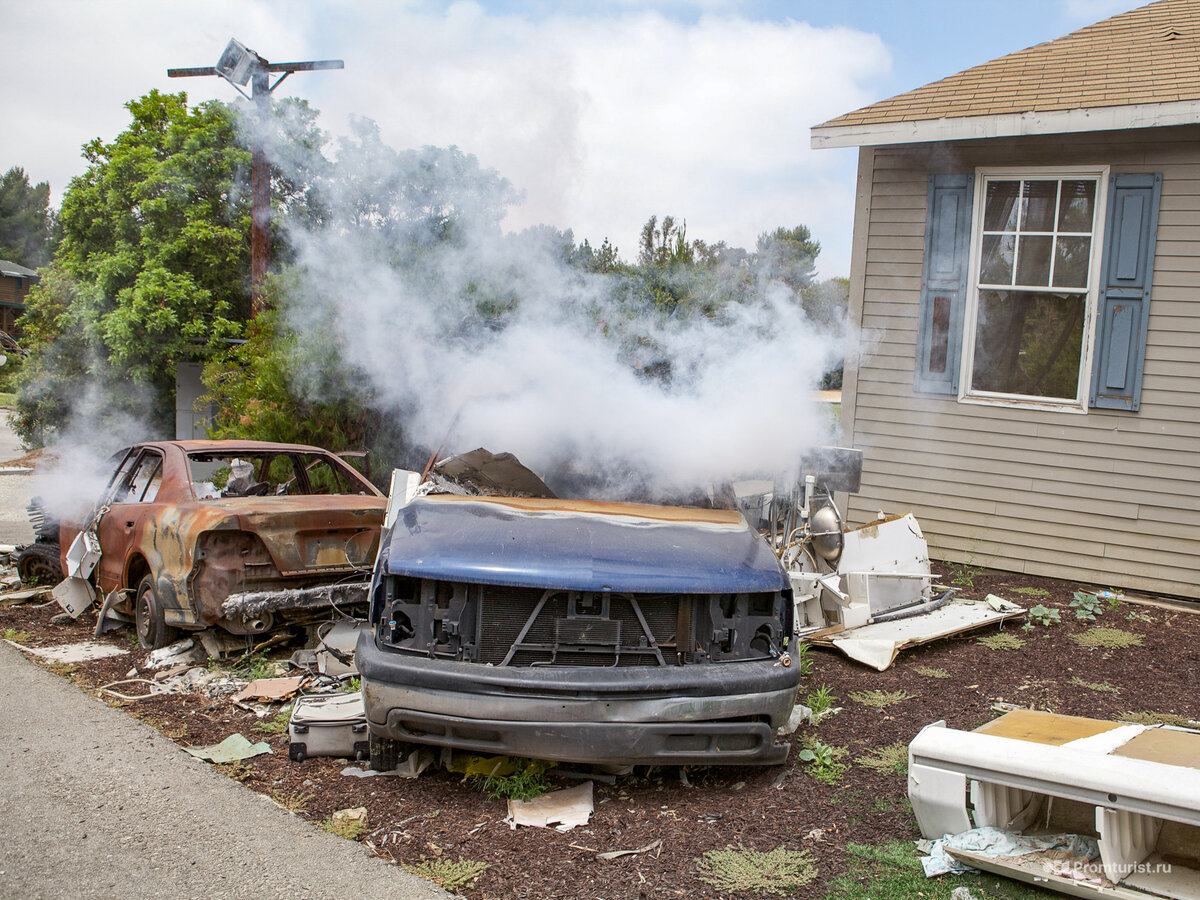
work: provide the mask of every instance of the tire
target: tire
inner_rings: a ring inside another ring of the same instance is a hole
[[[22,583],[29,585],[56,585],[64,579],[60,561],[60,545],[55,543],[36,542],[24,547],[15,558],[14,563]]]
[[[155,589],[155,582],[152,575],[147,575],[140,581],[134,603],[135,625],[140,645],[146,649],[159,649],[175,641],[178,636],[178,629],[167,625],[163,617],[162,608]]]
[[[384,772],[394,770],[398,764],[402,746],[401,742],[391,739],[379,737],[372,731],[369,736],[369,750],[370,768],[375,771]]]

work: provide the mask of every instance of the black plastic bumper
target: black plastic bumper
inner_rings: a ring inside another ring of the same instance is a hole
[[[361,634],[356,652],[369,726],[377,735],[396,740],[536,758],[588,763],[633,764],[778,764],[786,758],[789,746],[774,744],[775,730],[786,722],[794,705],[800,675],[798,666],[785,666],[773,660],[696,664],[685,666],[600,668],[574,667],[499,667],[432,659],[378,649],[370,632]]]

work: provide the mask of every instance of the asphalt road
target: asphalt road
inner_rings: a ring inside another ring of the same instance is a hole
[[[152,728],[80,691],[73,684],[30,663],[11,645],[0,642],[0,898],[243,898],[257,900],[310,898],[418,900],[451,896],[435,886],[369,855],[360,844],[330,835],[191,757]],[[0,473],[0,543],[32,540],[27,522],[24,536],[5,530],[5,523],[24,520],[30,476]],[[21,455],[20,447],[0,417],[0,462]]]

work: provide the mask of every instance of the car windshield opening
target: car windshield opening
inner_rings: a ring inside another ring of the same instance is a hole
[[[201,500],[237,497],[303,495],[363,495],[371,492],[336,459],[316,453],[290,452],[225,452],[217,453],[193,453],[188,456],[191,482],[196,497]]]

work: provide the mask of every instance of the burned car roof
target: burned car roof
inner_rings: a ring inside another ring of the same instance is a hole
[[[788,589],[788,580],[774,552],[737,512],[732,511],[528,498],[469,497],[442,495],[416,498],[399,511],[384,558],[388,574],[483,584],[589,591],[689,593],[693,594],[771,592]]]

